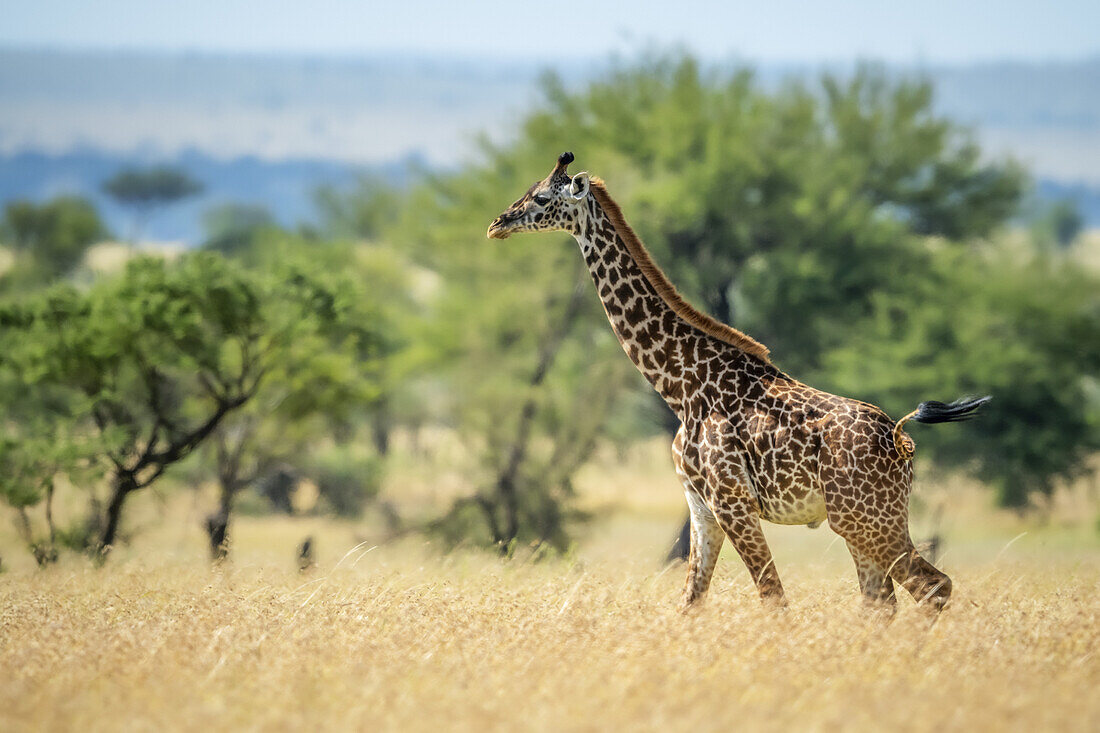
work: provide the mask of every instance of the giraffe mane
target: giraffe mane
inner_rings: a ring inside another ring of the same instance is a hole
[[[770,364],[769,349],[744,333],[695,308],[686,301],[656,263],[645,246],[624,217],[620,207],[610,196],[603,181],[595,176],[590,178],[590,190],[646,279],[658,294],[679,317],[695,328],[750,355]]]

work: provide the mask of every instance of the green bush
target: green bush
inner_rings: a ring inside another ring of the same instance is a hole
[[[380,489],[383,476],[383,462],[378,456],[364,453],[350,446],[336,446],[322,451],[312,457],[304,471],[306,476],[316,482],[322,511],[327,511],[341,517],[354,518],[361,516],[368,502],[376,497]]]

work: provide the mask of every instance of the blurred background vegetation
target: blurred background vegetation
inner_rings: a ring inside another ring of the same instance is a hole
[[[923,477],[961,471],[982,481],[993,504],[1035,512],[1058,487],[1095,469],[1100,440],[1100,273],[1097,241],[1072,201],[1036,198],[1036,183],[1021,164],[983,150],[972,131],[937,111],[932,83],[866,64],[855,71],[764,84],[750,68],[709,65],[680,52],[617,62],[583,82],[547,73],[538,98],[505,138],[484,136],[470,162],[456,169],[413,165],[396,176],[369,175],[316,189],[314,217],[297,225],[256,203],[222,199],[200,215],[204,241],[191,248],[151,248],[139,242],[151,218],[215,183],[181,167],[125,166],[103,180],[101,191],[132,212],[128,228],[110,233],[93,200],[71,196],[7,202],[0,227],[0,399],[3,403],[0,492],[21,542],[43,566],[66,550],[100,557],[139,533],[161,531],[127,518],[130,497],[199,492],[212,557],[227,556],[236,514],[330,514],[363,522],[378,540],[418,533],[445,544],[567,552],[591,514],[576,498],[575,478],[599,450],[619,451],[675,430],[674,419],[621,354],[568,235],[485,240],[485,225],[570,149],[577,168],[601,176],[659,262],[691,301],[768,345],[779,368],[814,386],[878,404],[896,418],[923,400],[989,393],[995,398],[979,421],[916,433]],[[387,484],[393,465],[417,464],[442,488],[426,502],[401,502],[402,486]],[[680,491],[670,469],[668,492]]]

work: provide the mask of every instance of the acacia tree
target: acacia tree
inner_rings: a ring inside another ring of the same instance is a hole
[[[130,241],[137,241],[146,222],[156,209],[202,192],[202,185],[180,169],[169,166],[154,166],[149,168],[127,168],[119,171],[102,185],[103,190],[120,204],[133,210],[135,219]]]
[[[126,500],[134,493],[152,485],[171,466],[185,459],[213,433],[226,417],[250,401],[290,343],[307,338],[338,296],[304,275],[291,273],[279,280],[246,271],[213,254],[199,252],[172,263],[150,257],[132,260],[120,278],[100,283],[85,294],[68,287],[56,287],[37,299],[0,310],[6,379],[29,394],[57,394],[56,417],[69,421],[73,433],[84,431],[96,436],[96,458],[106,467],[110,485],[108,501],[98,516],[100,530],[94,549],[104,555],[116,542]]]
[[[673,55],[614,70],[580,91],[570,91],[550,78],[545,87],[547,106],[525,121],[523,146],[573,150],[584,164],[615,183],[616,193],[630,208],[632,221],[656,256],[667,263],[677,285],[717,318],[741,326],[768,345],[785,368],[814,379],[824,351],[858,319],[868,316],[873,295],[893,289],[908,272],[927,273],[931,265],[911,235],[940,237],[956,243],[987,236],[1015,213],[1026,181],[1021,169],[1008,162],[987,160],[966,130],[933,112],[933,90],[926,81],[892,78],[882,69],[863,65],[847,77],[825,75],[817,84],[793,81],[773,92],[760,86],[748,70],[704,70],[692,57]]]
[[[356,499],[376,491],[380,477],[374,464],[359,463],[350,481],[364,490],[339,493],[333,489],[330,474],[318,469],[315,461],[302,462],[305,447],[325,438],[350,434],[353,422],[382,398],[382,363],[392,355],[387,304],[380,299],[386,289],[374,291],[369,271],[363,279],[348,276],[352,251],[335,245],[312,249],[312,262],[295,264],[293,274],[287,276],[287,261],[297,259],[284,244],[280,265],[272,265],[282,283],[281,297],[310,304],[314,327],[297,331],[294,339],[283,344],[252,400],[221,423],[210,441],[209,459],[218,478],[219,509],[207,518],[206,525],[213,559],[223,559],[228,555],[230,521],[237,494],[280,467],[289,465],[316,480],[322,495],[339,512],[354,513]],[[323,276],[322,271],[343,274]]]

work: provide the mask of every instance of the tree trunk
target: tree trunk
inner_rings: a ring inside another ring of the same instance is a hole
[[[376,411],[371,418],[370,423],[370,427],[371,437],[375,448],[378,454],[383,457],[388,455],[390,446],[391,420],[388,403],[379,405]]]
[[[206,529],[208,536],[212,561],[217,562],[225,560],[228,554],[228,534],[229,514],[219,512],[208,516],[206,520]]]
[[[53,515],[53,501],[55,489],[54,481],[51,477],[46,485],[45,500],[45,513],[49,534],[49,544],[50,550],[56,560],[57,553],[56,546],[56,530]]]
[[[732,302],[729,296],[729,291],[733,284],[728,282],[725,287],[718,289],[715,300],[715,316],[721,321],[731,325],[734,317],[733,311]]]
[[[500,548],[501,554],[507,554],[509,546],[519,533],[519,503],[517,491],[517,482],[519,469],[525,456],[528,445],[530,432],[536,411],[535,399],[531,397],[524,405],[521,413],[515,441],[508,463],[498,478],[497,490],[504,513],[504,527]]]
[[[225,560],[228,555],[228,545],[229,541],[228,530],[233,500],[238,488],[238,482],[231,478],[221,477],[219,484],[220,488],[219,507],[218,512],[208,516],[206,520],[206,529],[208,534],[212,561],[219,562]]]
[[[496,484],[498,499],[503,506],[505,527],[500,542],[500,552],[507,555],[512,541],[519,535],[519,501],[517,483],[521,466],[526,457],[531,432],[537,412],[536,390],[543,384],[566,338],[571,331],[580,312],[583,299],[586,270],[582,268],[575,286],[566,305],[561,321],[557,329],[546,338],[535,370],[528,383],[529,395],[520,411],[515,439],[509,454],[509,458],[498,477]]]
[[[128,495],[138,488],[134,475],[127,473],[122,474],[116,474],[112,496],[107,508],[105,526],[97,550],[100,557],[105,559],[109,553],[116,539],[121,517],[123,506]]]

